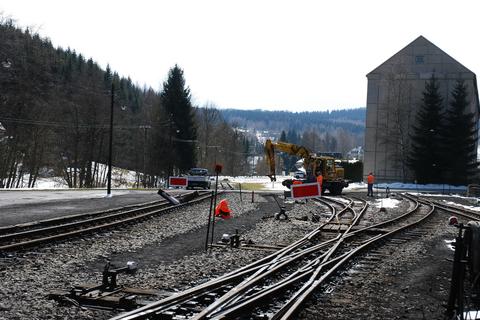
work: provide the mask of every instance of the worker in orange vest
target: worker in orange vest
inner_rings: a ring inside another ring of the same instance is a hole
[[[317,177],[316,180],[317,178],[317,183],[319,184],[320,190],[321,195],[322,193],[323,177],[324,176],[320,173]]]
[[[215,210],[215,216],[224,219],[228,219],[232,217],[231,215],[231,211],[228,205],[228,203],[226,199],[222,199],[216,207]]]
[[[375,180],[374,176],[372,172],[371,171],[367,177],[367,181],[368,187],[367,196],[369,196],[373,197],[373,185]]]

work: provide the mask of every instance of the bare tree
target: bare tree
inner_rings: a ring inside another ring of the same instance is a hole
[[[209,155],[212,151],[217,152],[217,150],[211,150],[217,148],[215,144],[211,143],[216,139],[213,138],[214,134],[214,129],[221,117],[219,111],[214,104],[210,103],[206,103],[202,108],[197,108],[196,116],[198,125],[198,135],[197,139],[199,140],[198,149],[198,157],[200,166],[204,167],[208,167],[211,162],[210,161]]]
[[[336,134],[338,143],[337,147],[337,151],[341,152],[344,155],[355,146],[354,143],[354,139],[353,135],[349,133],[345,130],[341,128],[338,128]]]
[[[391,167],[399,171],[404,181],[406,181],[409,174],[407,162],[410,145],[410,136],[409,132],[412,122],[412,112],[413,108],[412,103],[412,85],[407,79],[407,73],[402,70],[393,70],[384,81],[383,85],[386,89],[385,107],[388,108],[387,119],[381,119],[385,125],[384,130],[379,131],[379,142],[384,145],[388,160],[392,162]]]
[[[301,145],[314,152],[322,149],[322,145],[321,147],[322,142],[317,132],[314,128],[310,128],[304,132],[302,136]]]

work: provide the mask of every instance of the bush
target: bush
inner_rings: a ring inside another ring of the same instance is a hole
[[[350,181],[351,182],[361,182],[363,179],[363,162],[359,161],[353,162],[343,161],[342,160],[341,165],[344,169],[345,175],[345,179]]]

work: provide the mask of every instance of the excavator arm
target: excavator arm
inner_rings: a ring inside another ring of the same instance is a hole
[[[269,168],[269,174],[266,175],[271,179],[272,182],[277,180],[276,179],[275,168],[276,167],[275,160],[275,153],[274,146],[270,139],[268,139],[265,144],[265,153]]]
[[[304,159],[304,164],[307,168],[311,161],[310,151],[306,148],[302,146],[298,146],[290,143],[282,142],[272,142],[269,138],[265,144],[265,151],[268,164],[270,172],[267,176],[272,180],[270,181],[276,181],[276,176],[275,151],[276,148],[279,151],[287,153],[287,154],[297,156]]]

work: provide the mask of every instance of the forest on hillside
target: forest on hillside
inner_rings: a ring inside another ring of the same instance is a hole
[[[225,119],[232,123],[236,123],[240,127],[253,127],[259,130],[269,130],[273,131],[292,130],[300,132],[306,128],[315,127],[319,130],[342,128],[347,131],[357,134],[363,134],[365,125],[366,112],[366,108],[356,108],[352,109],[296,112],[283,111],[248,110],[228,109],[221,110]]]
[[[300,144],[315,152],[339,152],[344,155],[352,149],[358,146],[363,146],[364,142],[364,137],[366,108],[325,111],[294,112],[284,111],[244,110],[229,109],[221,110],[223,117],[235,127],[251,129],[258,131],[268,131],[268,136],[279,140],[283,131],[286,135],[285,141],[296,144]]]
[[[108,67],[104,70],[91,58],[87,58],[71,49],[54,48],[50,41],[27,29],[18,28],[10,18],[0,18],[0,188],[33,187],[39,176],[61,176],[70,187],[92,187],[105,186],[106,174],[101,165],[109,162],[109,142],[113,140],[112,151],[112,161],[114,166],[137,172],[137,183],[146,186],[156,186],[161,178],[171,173],[180,173],[186,170],[185,165],[196,165],[212,169],[215,161],[223,163],[225,174],[237,175],[247,172],[250,168],[248,161],[250,142],[243,134],[229,125],[215,107],[191,105],[189,88],[183,81],[183,70],[173,65],[167,81],[163,84],[172,86],[170,92],[157,92],[150,88],[140,88],[132,83],[131,79],[122,77]],[[176,93],[186,99],[184,105],[178,106],[171,102]],[[186,161],[179,161],[185,154],[189,154]],[[113,127],[109,123],[113,117]]]

